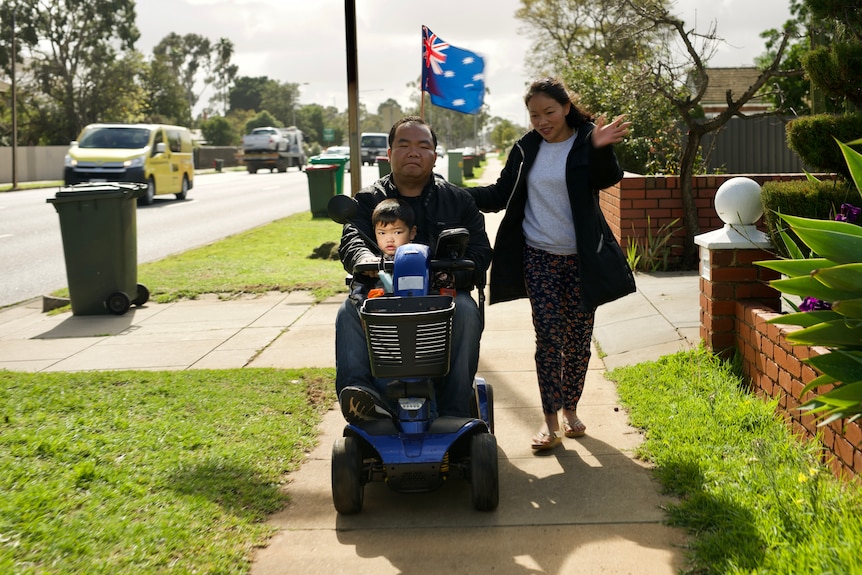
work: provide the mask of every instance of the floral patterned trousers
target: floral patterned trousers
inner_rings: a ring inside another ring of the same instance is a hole
[[[536,350],[535,357],[538,381],[543,410],[544,414],[556,414],[560,409],[575,410],[583,391],[590,355],[590,344],[593,330],[595,313],[593,309],[584,309],[579,306],[581,290],[577,255],[556,255],[526,246],[524,258],[526,288],[531,303],[533,322],[536,335]]]

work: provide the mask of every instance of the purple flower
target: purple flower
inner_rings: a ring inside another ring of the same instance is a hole
[[[856,223],[859,218],[862,208],[853,205],[848,203],[841,204],[840,213],[836,215],[835,220],[851,223]]]
[[[831,303],[824,301],[811,297],[805,297],[799,307],[800,311],[807,312],[813,311],[830,310],[832,309]]]

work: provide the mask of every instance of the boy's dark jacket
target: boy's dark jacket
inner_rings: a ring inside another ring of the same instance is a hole
[[[576,231],[582,306],[591,309],[635,291],[634,278],[624,254],[612,233],[599,207],[598,192],[620,181],[624,176],[611,146],[595,149],[592,145],[590,135],[595,126],[592,122],[580,125],[566,164],[566,182]],[[483,212],[506,210],[497,233],[492,261],[489,300],[491,304],[526,297],[523,257],[525,238],[522,226],[527,198],[527,175],[535,161],[542,138],[534,129],[516,142],[496,183],[490,186],[467,189]]]
[[[474,261],[476,277],[484,278],[491,259],[491,247],[484,225],[484,217],[469,194],[440,177],[432,174],[422,193],[424,221],[417,221],[417,237],[412,241],[430,246],[432,251],[441,231],[451,228],[466,228],[469,233],[469,241],[464,258]],[[356,215],[344,226],[339,251],[339,255],[346,271],[351,274],[355,264],[365,259],[379,256],[368,245],[357,230],[361,230],[369,239],[374,240],[375,235],[371,222],[372,213],[377,204],[387,198],[398,198],[398,193],[391,176],[387,175],[359,191],[355,197],[358,207]],[[456,290],[471,290],[477,283],[472,272],[456,272]]]

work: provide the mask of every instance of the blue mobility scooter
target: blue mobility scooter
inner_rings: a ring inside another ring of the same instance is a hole
[[[346,424],[342,436],[333,445],[331,464],[332,503],[340,514],[355,514],[362,510],[365,484],[384,481],[394,491],[405,493],[434,491],[450,479],[464,479],[470,482],[473,508],[488,512],[496,509],[499,499],[497,444],[494,434],[492,387],[477,376],[473,383],[472,417],[433,417],[430,404],[434,397],[434,381],[448,373],[455,301],[451,295],[429,295],[429,274],[443,270],[451,276],[455,270],[473,269],[473,262],[462,258],[467,241],[467,230],[459,229],[442,233],[432,260],[428,246],[409,244],[399,247],[394,260],[357,265],[353,273],[383,270],[391,273],[393,294],[364,300],[359,311],[365,331],[373,377],[388,380],[385,397],[398,406],[392,417]],[[333,221],[344,224],[355,214],[356,202],[347,196],[335,196],[329,201],[328,210]],[[365,237],[366,242],[376,250],[376,243]]]

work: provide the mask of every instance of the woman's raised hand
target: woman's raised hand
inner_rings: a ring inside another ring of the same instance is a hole
[[[624,122],[625,115],[617,116],[612,122],[608,123],[605,115],[600,115],[596,121],[596,127],[592,133],[593,147],[598,148],[611,144],[615,144],[621,142],[630,132],[631,122]]]

